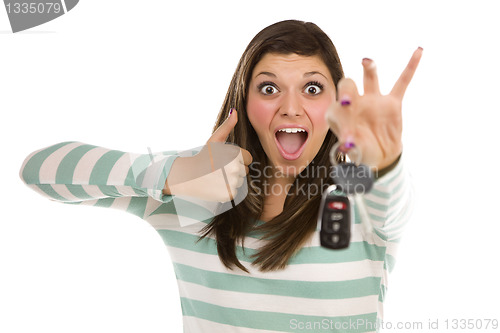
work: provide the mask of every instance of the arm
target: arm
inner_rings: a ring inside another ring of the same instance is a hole
[[[410,217],[413,206],[413,189],[408,171],[405,169],[403,161],[400,160],[394,167],[394,168],[381,177],[376,180],[371,191],[361,197],[360,213],[371,225],[375,234],[381,239],[387,242],[397,242],[401,236],[403,230]]]
[[[162,193],[165,182],[173,162],[179,155],[174,152],[168,152],[157,154],[153,157],[148,154],[135,154],[122,152],[76,142],[63,142],[34,152],[25,159],[20,171],[20,177],[29,187],[52,200],[75,203],[90,200],[131,196],[136,197],[150,197],[161,202],[171,201],[171,196]]]
[[[386,256],[385,269],[389,272],[393,270],[396,256],[400,240],[403,232],[410,219],[413,208],[413,188],[408,170],[404,167],[404,162],[400,159],[394,168],[376,180],[372,189],[369,193],[356,198],[355,213],[358,214],[361,221],[370,231],[375,243],[386,248]],[[385,274],[383,285],[386,285]]]
[[[219,192],[228,195],[226,184],[222,177],[199,177],[190,170],[201,171],[199,158],[195,161],[191,158],[199,153],[202,147],[180,152],[166,152],[152,155],[146,154],[134,154],[98,147],[77,142],[63,142],[34,152],[25,159],[20,171],[20,177],[29,187],[49,199],[61,202],[121,209],[145,219],[156,228],[180,224],[182,226],[209,219],[233,207],[229,201],[224,204],[206,198],[205,191],[209,197]],[[234,174],[234,180],[241,179],[241,166],[227,174]],[[234,199],[238,203],[246,196],[246,191],[237,191],[241,195]],[[204,186],[208,178],[215,178],[215,186]],[[237,158],[232,164],[240,165]],[[226,149],[235,150],[231,145]],[[167,184],[176,184],[169,188]],[[221,187],[220,191],[215,191],[217,187]],[[171,192],[172,187],[176,190]]]

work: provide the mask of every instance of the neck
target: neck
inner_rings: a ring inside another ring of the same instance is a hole
[[[279,215],[283,210],[284,203],[286,199],[289,190],[296,178],[290,177],[275,177],[271,179],[268,186],[265,190],[266,195],[264,200],[264,204],[263,211],[261,215],[260,220],[267,222],[273,218]]]

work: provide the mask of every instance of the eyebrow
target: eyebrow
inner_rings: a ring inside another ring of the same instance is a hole
[[[307,72],[302,76],[304,77],[308,77],[312,76],[316,74],[318,74],[326,78],[324,79],[327,79],[327,77],[323,74],[321,72],[315,71],[310,71],[312,72]],[[264,71],[256,75],[255,78],[261,75],[265,75],[270,76],[275,78],[277,77],[274,73],[265,71]]]
[[[308,72],[304,74],[304,77],[308,77],[313,75],[318,74],[324,77],[328,80],[326,76],[320,72],[316,71],[310,71],[312,72]]]
[[[261,72],[254,77],[257,77],[261,75],[265,75],[273,77],[277,78],[275,77],[277,77],[274,73],[268,72],[264,72],[266,71],[262,72]]]

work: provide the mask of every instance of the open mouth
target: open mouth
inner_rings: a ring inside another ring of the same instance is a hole
[[[294,160],[298,158],[302,153],[305,147],[308,137],[308,132],[304,128],[296,127],[287,127],[279,129],[275,133],[275,138],[277,145],[279,151],[283,158],[290,160]]]

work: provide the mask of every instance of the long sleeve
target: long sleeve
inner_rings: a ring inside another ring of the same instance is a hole
[[[409,219],[412,211],[412,204],[413,190],[409,174],[404,165],[403,161],[400,161],[395,168],[375,182],[371,191],[362,197],[363,207],[374,231],[383,241],[396,241],[400,238],[405,226]]]
[[[76,203],[84,201],[108,198],[131,197],[150,197],[161,202],[168,202],[172,197],[163,195],[162,190],[171,167],[175,159],[179,156],[174,152],[166,152],[153,155],[128,153],[76,142],[63,142],[34,152],[25,159],[20,171],[20,177],[30,188],[52,200],[70,203]]]
[[[404,230],[410,218],[413,208],[413,188],[408,170],[404,166],[404,162],[402,158],[394,169],[382,177],[376,180],[372,189],[369,193],[359,197],[356,207],[357,211],[363,223],[369,226],[372,230],[374,237],[378,238],[386,247],[386,268],[389,272],[393,270],[398,247],[401,238]]]
[[[384,249],[384,257],[383,270],[381,276],[378,304],[378,318],[383,318],[383,304],[388,288],[388,275],[395,268],[397,254],[402,234],[410,218],[413,208],[413,189],[409,173],[404,166],[403,158],[401,159],[393,170],[376,180],[372,189],[369,193],[356,198],[355,212],[357,216],[358,223],[365,224],[367,238],[370,239],[382,249]]]
[[[114,208],[131,213],[145,220],[157,229],[188,225],[209,219],[231,208],[231,203],[221,204],[217,202],[204,201],[193,197],[170,195],[164,195],[162,191],[171,168],[176,158],[192,156],[198,153],[203,147],[182,151],[170,151],[154,154],[132,154],[76,142],[63,142],[34,152],[25,159],[20,171],[20,177],[29,187],[43,196],[55,201],[65,203]]]

